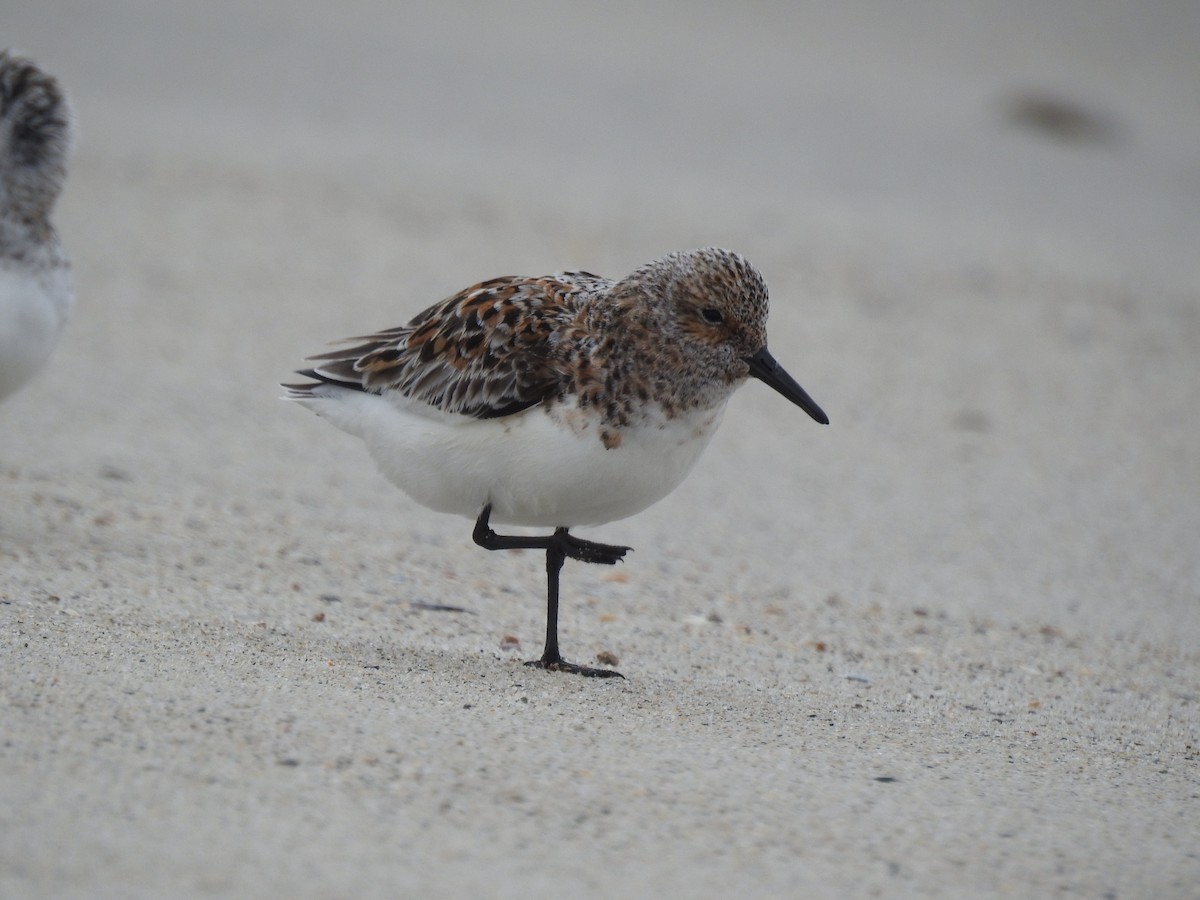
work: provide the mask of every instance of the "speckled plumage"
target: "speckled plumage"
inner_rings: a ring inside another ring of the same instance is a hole
[[[550,406],[570,399],[584,409],[595,409],[604,425],[623,427],[644,417],[651,402],[661,405],[669,418],[698,406],[713,406],[750,373],[742,357],[766,345],[767,289],[759,273],[738,255],[712,248],[670,255],[640,268],[619,283],[582,271],[532,278],[508,276],[481,282],[423,311],[404,326],[345,341],[355,345],[309,358],[317,365],[305,372],[325,382],[387,395],[394,392],[444,412],[484,418],[510,415],[541,403]],[[720,323],[704,321],[704,311],[720,315]]]

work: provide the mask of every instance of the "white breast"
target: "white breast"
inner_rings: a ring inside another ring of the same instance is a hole
[[[559,527],[600,524],[633,515],[663,498],[683,481],[718,427],[725,405],[668,420],[660,415],[621,431],[619,444],[608,449],[601,439],[597,421],[583,416],[580,411],[560,408],[553,416],[539,406],[513,416],[484,420],[461,416],[447,416],[374,395],[326,385],[316,390],[317,398],[300,401],[340,428],[363,439],[383,473],[416,501],[434,510],[475,518],[486,503],[493,504],[493,521],[519,525]]]

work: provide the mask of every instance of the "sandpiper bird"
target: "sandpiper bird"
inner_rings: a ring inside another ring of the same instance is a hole
[[[43,367],[60,338],[73,302],[69,262],[49,218],[66,176],[66,161],[70,140],[70,116],[62,91],[55,79],[41,71],[32,61],[0,50],[0,400],[17,389]]]
[[[768,293],[761,274],[739,254],[710,248],[668,254],[616,282],[582,271],[540,277],[499,277],[474,285],[425,310],[403,326],[341,342],[350,346],[308,358],[314,365],[298,372],[313,382],[287,386],[289,394],[343,430],[361,438],[386,476],[422,506],[475,519],[474,542],[487,549],[544,549],[548,580],[547,630],[543,655],[527,665],[599,678],[620,673],[568,663],[559,652],[557,629],[560,571],[566,559],[613,565],[631,548],[583,540],[569,533],[571,527],[606,523],[632,515],[663,498],[684,479],[715,432],[730,394],[750,376],[766,383],[824,425],[828,417],[767,350]],[[507,524],[554,528],[545,536],[496,534],[491,518]]]

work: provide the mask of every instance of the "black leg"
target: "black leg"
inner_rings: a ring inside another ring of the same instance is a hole
[[[562,657],[558,648],[557,629],[559,598],[559,575],[566,559],[570,558],[586,562],[612,565],[619,561],[631,548],[587,541],[571,536],[566,528],[559,528],[550,536],[499,535],[491,529],[489,523],[491,508],[489,503],[481,512],[473,533],[473,539],[479,545],[489,550],[518,549],[541,549],[546,551],[547,581],[547,624],[545,648],[541,659],[529,661],[527,665],[553,671],[563,671],[590,677],[624,677],[614,670],[590,668],[567,662]]]

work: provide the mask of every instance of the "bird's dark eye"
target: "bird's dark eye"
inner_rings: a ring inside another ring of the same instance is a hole
[[[723,321],[723,315],[719,309],[710,307],[702,310],[701,315],[706,322],[712,324],[721,324]]]

